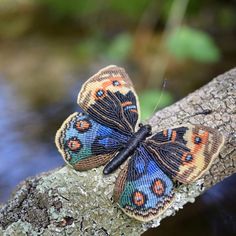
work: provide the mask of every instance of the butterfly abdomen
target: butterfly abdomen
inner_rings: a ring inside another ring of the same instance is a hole
[[[128,157],[132,155],[136,149],[140,144],[140,142],[144,141],[147,137],[151,135],[151,126],[149,125],[142,125],[139,130],[135,133],[133,135],[127,143],[127,144],[104,168],[103,173],[104,174],[106,175],[111,173],[115,170],[123,163],[128,159]]]

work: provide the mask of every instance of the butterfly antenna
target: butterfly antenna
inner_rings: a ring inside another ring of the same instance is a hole
[[[159,105],[163,95],[163,93],[166,87],[167,81],[167,79],[164,79],[162,85],[161,93],[157,102],[153,110],[152,114],[154,114],[158,107],[158,105]]]

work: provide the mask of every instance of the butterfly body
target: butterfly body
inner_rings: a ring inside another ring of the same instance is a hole
[[[139,130],[131,136],[131,137],[123,149],[106,165],[102,173],[106,175],[111,173],[115,170],[131,156],[140,144],[141,142],[145,141],[146,138],[151,135],[151,126],[147,124],[148,125],[141,125]]]
[[[141,221],[149,221],[159,216],[173,203],[175,196],[174,181],[186,184],[191,183],[203,175],[208,170],[224,143],[224,137],[217,131],[209,127],[198,125],[186,124],[173,128],[169,128],[151,135],[151,125],[141,125],[138,130],[139,118],[139,102],[131,81],[123,68],[115,66],[108,66],[100,71],[85,82],[78,96],[78,103],[87,114],[75,113],[68,117],[56,134],[56,144],[65,161],[75,169],[79,171],[88,170],[106,164],[103,173],[108,174],[114,171],[123,163],[124,164],[117,178],[114,189],[114,199],[126,214]]]

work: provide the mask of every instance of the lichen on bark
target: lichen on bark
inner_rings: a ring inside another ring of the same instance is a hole
[[[191,202],[205,190],[232,174],[236,172],[236,136],[235,132],[236,128],[236,109],[235,105],[236,101],[236,68],[214,79],[208,84],[174,104],[156,113],[149,121],[153,127],[153,132],[169,127],[185,123],[202,124],[215,128],[224,134],[226,142],[219,156],[214,162],[210,169],[203,177],[192,184],[188,185],[182,185],[177,189],[175,202],[165,213],[158,218],[150,222],[146,223],[139,222],[126,216],[112,201],[112,196],[114,184],[118,171],[114,174],[104,177],[102,174],[102,167],[84,172],[78,172],[67,166],[26,180],[18,188],[13,196],[0,210],[0,235],[98,235],[140,235],[148,229],[159,225],[161,220],[167,216],[174,215],[176,211],[183,207],[187,202]]]

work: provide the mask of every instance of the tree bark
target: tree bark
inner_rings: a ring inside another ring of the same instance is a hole
[[[188,202],[194,202],[194,199],[207,189],[236,172],[236,136],[235,132],[236,126],[236,68],[214,79],[208,84],[174,104],[158,112],[150,119],[150,123],[153,127],[153,132],[169,127],[185,123],[202,124],[215,128],[224,134],[225,138],[225,144],[220,154],[216,159],[210,169],[203,177],[192,184],[188,185],[182,185],[177,189],[175,202],[165,213],[158,218],[148,223],[142,223],[126,216],[112,200],[112,196],[114,184],[118,172],[107,177],[102,176],[102,167],[84,172],[78,172],[67,166],[26,180],[19,186],[14,195],[0,210],[0,234],[11,235],[84,235],[140,235],[148,229],[152,227],[157,227],[162,219],[173,214]]]

